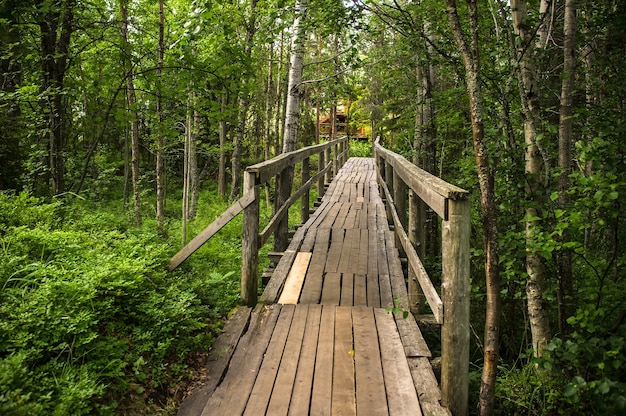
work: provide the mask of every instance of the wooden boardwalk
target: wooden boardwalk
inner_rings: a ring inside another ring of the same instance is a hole
[[[407,309],[407,290],[398,253],[378,189],[373,159],[351,158],[337,174],[311,218],[298,229],[278,264],[257,308],[240,308],[227,325],[223,334],[213,347],[207,366],[208,382],[183,403],[178,415],[448,415],[448,410],[440,406],[441,393],[429,362],[430,352],[413,317],[387,311],[394,306]]]

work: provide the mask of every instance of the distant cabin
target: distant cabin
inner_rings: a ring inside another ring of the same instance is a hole
[[[358,127],[355,132],[355,129],[348,130],[347,116],[343,113],[339,112],[336,115],[336,124],[335,122],[337,136],[348,135],[355,139],[367,139],[368,137],[365,127]],[[328,115],[320,119],[319,129],[320,137],[326,138],[330,137],[332,125],[331,115]]]

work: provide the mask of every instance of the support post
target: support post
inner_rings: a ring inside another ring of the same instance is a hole
[[[408,230],[409,239],[420,259],[424,264],[425,248],[424,216],[425,210],[424,204],[414,191],[409,190],[409,207]],[[409,266],[408,281],[408,293],[411,312],[418,314],[423,314],[425,309],[425,297],[417,278],[416,274],[413,269]]]
[[[259,188],[255,183],[256,179],[255,173],[245,171],[243,193],[254,193],[254,200],[243,212],[242,249],[241,295],[242,304],[252,307],[256,306],[258,293],[258,261],[259,239],[259,215],[260,211]]]
[[[394,173],[393,167],[389,161],[385,161],[385,172],[384,179],[388,190],[393,194],[393,184],[394,180],[393,179]],[[392,201],[387,201],[386,206],[386,212],[388,221],[392,222],[393,216],[391,212],[392,206],[391,207]],[[395,203],[395,201],[392,202]]]
[[[442,341],[442,369],[441,373],[442,401],[454,416],[466,416],[468,412],[469,352],[470,329],[469,324],[470,302],[470,261],[469,257],[470,247],[470,206],[468,198],[458,200],[448,200],[448,219],[444,219],[442,226],[442,299],[444,311],[444,320],[441,331]]]
[[[331,145],[328,145],[330,146],[326,148],[325,153],[326,157],[325,158],[327,164],[331,164],[331,168],[327,171],[326,176],[326,183],[330,183],[332,181],[333,175],[333,167],[331,161]]]
[[[301,199],[301,223],[304,224],[308,220],[309,216],[310,195],[310,191],[307,189]],[[301,183],[304,184],[308,181],[310,177],[309,166],[309,158],[305,158],[302,162],[301,171]]]
[[[407,191],[408,187],[399,176],[396,170],[393,171],[393,195],[395,208],[400,221],[400,225],[405,230],[407,230]],[[396,229],[395,236],[396,236],[395,241],[401,257],[405,256],[404,250],[397,230]]]
[[[339,146],[338,141],[335,141],[332,146],[333,150],[333,175],[337,175],[339,168],[339,152],[338,154]]]
[[[325,193],[324,179],[324,175],[322,175],[318,180],[318,200],[321,200]],[[323,151],[319,153],[318,160],[318,172],[323,170],[325,167],[325,152]]]

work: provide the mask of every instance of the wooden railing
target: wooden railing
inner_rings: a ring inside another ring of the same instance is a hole
[[[441,326],[442,361],[441,384],[443,405],[449,408],[453,415],[466,415],[468,410],[469,359],[470,267],[469,255],[470,225],[470,206],[467,192],[419,168],[401,156],[386,149],[376,140],[374,148],[378,182],[386,198],[388,217],[392,219],[399,247],[407,258],[409,267],[408,286],[410,305],[399,305],[412,307],[423,294],[436,320]],[[442,218],[442,237],[441,246],[442,262],[441,297],[428,275],[418,254],[425,243],[423,220],[426,205]]]
[[[170,261],[169,270],[174,270],[241,212],[243,213],[241,292],[242,303],[252,307],[257,303],[258,289],[258,252],[274,232],[276,239],[285,239],[286,230],[279,229],[279,224],[286,218],[289,208],[301,197],[301,220],[303,224],[309,218],[310,200],[309,194],[311,187],[316,183],[319,197],[323,196],[325,189],[325,183],[329,183],[348,158],[349,150],[349,141],[346,136],[334,140],[280,155],[267,161],[247,167],[244,173],[243,196],[233,204],[173,257]],[[280,186],[286,176],[292,175],[297,164],[301,164],[301,187],[292,193],[290,188],[283,197],[284,202],[274,209],[273,215],[264,229],[260,232],[260,186],[271,183],[271,179],[276,178],[274,195],[278,197]],[[310,157],[318,155],[317,172],[311,176],[311,169]]]

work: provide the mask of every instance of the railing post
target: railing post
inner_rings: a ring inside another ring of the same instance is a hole
[[[309,216],[310,195],[310,191],[308,189],[304,194],[301,199],[301,223],[304,224],[308,220]],[[301,172],[301,183],[304,184],[308,181],[310,177],[309,166],[309,158],[307,157],[302,161]]]
[[[325,183],[324,179],[324,175],[322,175],[318,180],[318,200],[321,200],[325,193],[325,189],[324,185]],[[319,153],[318,160],[318,172],[324,169],[325,165],[325,152],[323,151]]]
[[[253,307],[257,302],[258,290],[258,261],[259,239],[259,215],[260,209],[259,188],[256,184],[256,177],[255,173],[246,171],[244,174],[244,193],[254,193],[254,200],[243,212],[242,249],[241,295],[242,304]]]
[[[331,164],[331,166],[327,172],[326,175],[326,183],[330,183],[332,181],[333,175],[333,167],[331,161],[331,149],[332,145],[330,143],[329,145],[325,151],[325,155],[326,155],[325,159],[327,164]]]
[[[424,219],[425,215],[425,204],[414,191],[409,190],[409,207],[408,230],[409,239],[416,251],[421,261],[424,262],[425,254],[425,223]],[[413,269],[409,267],[408,280],[408,292],[410,308],[413,313],[420,314],[424,313],[425,305],[425,297],[421,288],[418,282],[417,277]]]
[[[386,160],[385,163],[385,173],[384,178],[387,188],[391,192],[393,192],[394,172],[393,174],[394,169],[390,162]],[[393,217],[391,211],[392,207],[391,201],[387,201],[386,206],[386,212],[388,221],[392,221]]]
[[[400,221],[400,225],[403,229],[407,230],[407,215],[406,211],[407,207],[407,186],[394,169],[393,174],[393,193],[394,203],[398,217]],[[395,241],[401,257],[405,256],[403,247],[396,229],[396,236]]]
[[[469,324],[470,302],[470,261],[469,257],[470,247],[470,205],[468,199],[452,200],[448,199],[448,219],[442,222],[442,299],[444,311],[444,320],[441,331],[442,339],[442,363],[441,380],[443,406],[448,407],[453,416],[464,416],[468,414],[469,354],[469,345],[470,333]]]
[[[333,175],[337,175],[339,168],[339,157],[340,157],[338,152],[339,148],[339,145],[337,140],[336,139],[332,146],[333,148]]]

